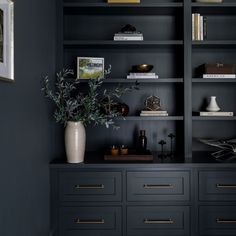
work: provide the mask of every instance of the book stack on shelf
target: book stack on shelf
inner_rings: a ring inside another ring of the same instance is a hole
[[[195,13],[193,14],[192,15],[192,40],[195,41],[202,41],[206,39],[207,35],[207,18],[205,16],[201,16],[199,13]]]
[[[143,35],[141,32],[136,31],[132,32],[134,31],[128,31],[124,32],[121,32],[115,33],[114,37],[114,41],[142,41],[144,40]]]
[[[201,111],[199,114],[200,116],[209,117],[230,117],[234,116],[234,113],[232,112],[222,112],[218,111],[214,112],[205,111]]]
[[[124,3],[140,3],[140,0],[107,0],[108,3],[121,3],[119,4]]]
[[[143,73],[135,72],[131,72],[127,75],[127,79],[157,79],[159,78],[157,74],[156,76],[156,73],[151,72]]]
[[[213,64],[204,64],[198,67],[198,72],[200,76],[201,74],[203,78],[206,79],[235,79],[236,77],[235,70],[235,66],[232,64],[228,64],[217,63]]]
[[[168,116],[168,115],[167,111],[161,110],[156,111],[142,110],[140,114],[140,116]]]

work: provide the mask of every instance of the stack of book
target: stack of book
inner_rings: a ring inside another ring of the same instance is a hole
[[[234,74],[203,74],[203,78],[206,79],[235,79],[236,77],[236,75]]]
[[[222,117],[220,116],[226,117],[230,117],[234,116],[234,113],[232,112],[221,112],[219,111],[215,112],[211,112],[203,111],[205,112],[200,112],[199,115],[202,116],[213,116]]]
[[[167,111],[159,110],[161,111],[154,111],[142,110],[140,114],[140,116],[168,116],[168,115]]]
[[[205,16],[201,16],[199,13],[196,13],[192,14],[192,40],[197,41],[201,41],[205,39],[206,39],[207,35],[207,20]]]
[[[107,0],[108,3],[140,3],[140,0]]]
[[[128,31],[124,32],[121,32],[115,33],[114,37],[114,41],[142,41],[144,40],[143,35],[141,32],[136,31],[132,32],[134,31]]]
[[[127,75],[127,79],[158,79],[158,75],[155,74],[157,73],[154,73],[150,72],[146,73],[131,72]]]

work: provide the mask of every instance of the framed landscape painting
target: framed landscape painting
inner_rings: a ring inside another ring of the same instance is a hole
[[[77,60],[77,78],[80,79],[100,79],[104,78],[104,58],[100,58],[82,57],[78,57]]]
[[[0,0],[0,78],[4,80],[13,81],[14,79],[14,1],[12,0]]]

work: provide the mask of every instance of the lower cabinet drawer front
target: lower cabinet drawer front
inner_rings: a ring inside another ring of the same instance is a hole
[[[127,201],[167,201],[171,200],[176,201],[185,201],[189,200],[190,196],[190,177],[188,171],[177,171],[173,172],[169,171],[161,171],[157,172],[127,172]]]
[[[112,235],[117,236],[121,236],[121,207],[64,207],[60,209],[59,226],[60,236],[91,236],[89,235],[98,236],[110,236]]]
[[[205,201],[235,201],[236,199],[236,172],[230,171],[200,171],[199,174],[199,199]]]
[[[199,209],[199,217],[200,235],[213,236],[218,235],[223,236],[227,236],[236,235],[236,206],[201,206]]]
[[[174,235],[189,236],[190,226],[190,215],[188,206],[154,206],[150,207],[144,206],[140,207],[132,206],[133,207],[128,207],[127,212],[127,235],[145,236],[170,235]]]
[[[94,201],[98,202],[99,201],[121,201],[121,172],[61,172],[59,176],[59,187],[60,201]]]

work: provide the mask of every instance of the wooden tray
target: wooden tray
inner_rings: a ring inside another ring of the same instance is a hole
[[[146,151],[148,152],[144,154],[131,153],[126,155],[117,155],[105,154],[104,156],[104,160],[111,161],[152,161],[153,159],[153,155],[150,151]]]

